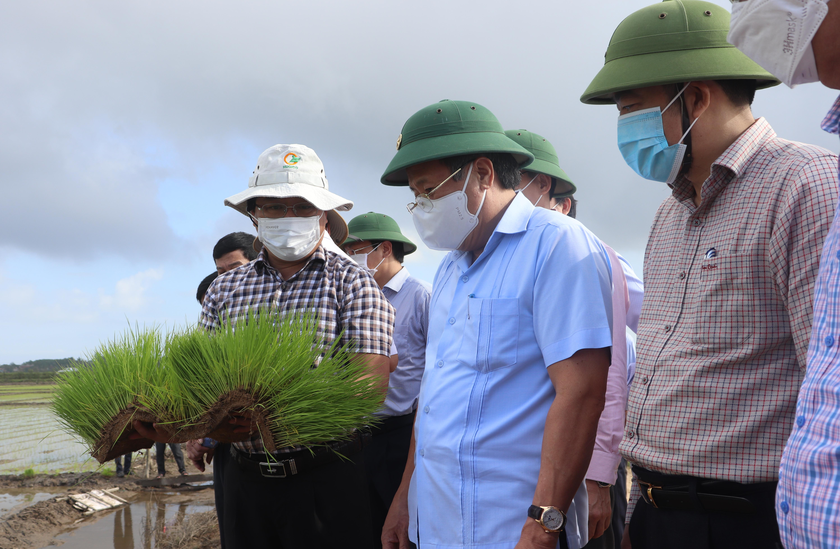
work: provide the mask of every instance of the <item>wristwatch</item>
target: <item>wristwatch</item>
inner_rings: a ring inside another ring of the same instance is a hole
[[[563,531],[566,523],[566,516],[564,512],[557,508],[552,506],[543,506],[531,505],[528,510],[528,517],[533,519],[542,526],[545,532],[550,533],[557,533]]]

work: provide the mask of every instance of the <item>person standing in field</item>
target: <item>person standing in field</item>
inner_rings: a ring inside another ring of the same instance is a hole
[[[330,225],[336,242],[346,239],[346,226],[337,210],[350,210],[352,202],[330,192],[322,162],[310,147],[294,144],[273,146],[260,155],[247,189],[226,199],[225,204],[252,219],[263,247],[256,260],[220,275],[209,287],[203,303],[201,325],[210,333],[224,321],[244,315],[251,308],[266,304],[283,313],[314,312],[318,318],[318,336],[327,346],[336,341],[353,349],[356,360],[363,362],[384,393],[387,389],[394,317],[393,309],[370,275],[353,261],[327,249],[321,244]],[[214,468],[222,467],[223,508],[217,509],[223,548],[266,547],[301,549],[343,547],[369,549],[372,539],[361,432],[355,432],[352,439],[313,449],[298,447],[281,448],[271,456],[266,455],[260,437],[228,445],[227,452],[216,456]],[[161,438],[156,431],[136,421],[133,427],[146,438]],[[247,429],[249,418],[231,420],[232,426]]]
[[[777,84],[775,78],[727,42],[730,14],[716,4],[695,0],[667,0],[634,12],[613,32],[603,67],[580,98],[584,103],[612,105],[618,109],[618,146],[626,162],[641,177],[667,184],[672,191],[654,217],[645,255],[645,296],[639,325],[636,374],[630,390],[626,427],[620,451],[633,465],[634,479],[623,545],[650,548],[767,548],[780,544],[774,506],[780,456],[794,419],[796,395],[803,377],[812,317],[813,293],[819,255],[837,203],[836,156],[821,148],[780,139],[764,118],[755,119],[750,108],[756,89]]]
[[[840,387],[840,359],[838,355],[840,284],[840,222],[836,212],[822,251],[814,299],[814,318],[809,345],[805,378],[798,398],[795,421],[781,460],[776,503],[776,513],[783,543],[789,549],[840,547],[840,487],[837,482],[840,471],[840,432],[838,428],[838,391]],[[819,81],[829,88],[840,89],[840,6],[823,0],[811,0],[796,4],[775,0],[770,2],[739,2],[733,4],[733,15],[729,41],[790,86]],[[822,128],[833,134],[840,134],[840,97],[823,120]],[[791,31],[802,38],[792,47],[784,48],[784,41]]]
[[[381,424],[372,427],[372,440],[364,449],[375,546],[382,547],[379,539],[389,507],[400,484],[407,460],[421,380],[425,363],[425,351],[428,329],[428,312],[431,288],[429,284],[411,276],[403,263],[404,257],[416,251],[417,246],[403,234],[398,224],[388,215],[371,212],[353,218],[348,224],[349,237],[344,244],[344,251],[363,268],[368,270],[396,311],[394,339],[398,362],[392,365],[387,398],[378,416],[385,417]]]
[[[618,447],[623,434],[628,389],[635,363],[635,349],[632,340],[627,339],[626,353],[620,357],[614,356],[610,366],[604,410],[599,421],[595,448],[585,477],[589,506],[589,540],[585,549],[614,548],[620,541],[624,530],[623,516],[626,511],[626,464],[619,454]],[[535,155],[535,160],[522,169],[520,184],[516,190],[524,195],[537,207],[545,208],[575,218],[577,209],[574,195],[577,189],[560,165],[555,147],[544,136],[522,129],[505,131],[506,135]],[[626,327],[636,333],[643,297],[643,285],[629,264],[620,254],[616,253],[620,264],[612,266],[614,270],[623,272],[628,291],[626,295],[613,289],[613,303],[624,311]],[[617,529],[612,518],[617,512],[621,514]],[[629,304],[621,307],[626,297]]]
[[[397,141],[397,152],[380,180],[387,185],[408,186],[415,198],[407,205],[420,236],[430,248],[449,251],[436,272],[431,300],[425,366],[411,448],[401,484],[388,513],[382,535],[384,548],[407,547],[409,540],[421,547],[450,547],[508,549],[516,547],[579,547],[587,540],[586,495],[583,479],[592,453],[598,420],[602,410],[613,343],[610,258],[607,249],[577,221],[534,206],[522,195],[514,192],[520,181],[519,167],[533,160],[532,154],[507,137],[493,113],[474,102],[445,100],[421,109],[407,120]]]

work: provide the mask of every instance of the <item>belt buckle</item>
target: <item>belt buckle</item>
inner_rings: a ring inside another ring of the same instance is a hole
[[[654,485],[651,483],[644,482],[639,479],[639,484],[647,487],[646,494],[646,502],[653,506],[655,508],[659,508],[655,501],[652,494],[652,489],[662,489],[661,486]]]
[[[260,462],[259,465],[261,475],[266,478],[285,478],[289,475],[293,475],[297,474],[296,464],[295,464],[294,459],[290,459],[277,462]],[[286,469],[286,464],[290,465],[288,475]]]

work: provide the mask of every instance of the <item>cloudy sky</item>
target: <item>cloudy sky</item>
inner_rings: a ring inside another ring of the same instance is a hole
[[[558,150],[563,168],[578,185],[579,219],[629,259],[639,272],[650,220],[667,191],[664,185],[639,179],[624,163],[615,144],[615,108],[584,106],[578,98],[600,67],[612,31],[622,19],[651,0],[477,2],[443,1],[226,1],[202,0],[68,2],[31,0],[0,5],[0,364],[43,358],[80,357],[132,324],[176,326],[195,321],[200,310],[194,298],[196,284],[214,269],[210,250],[218,238],[231,231],[251,229],[245,217],[223,206],[223,198],[244,189],[260,152],[275,143],[303,143],[315,149],[324,162],[332,190],[356,202],[347,219],[370,210],[391,214],[419,245],[404,204],[411,198],[407,189],[381,186],[378,179],[392,156],[403,121],[419,109],[442,98],[472,100],[491,109],[507,129],[524,128],[545,135]],[[759,93],[753,108],[756,116],[765,116],[781,136],[838,150],[838,140],[821,132],[818,125],[837,93],[812,84],[792,90],[781,87]],[[406,263],[415,276],[430,280],[441,255],[421,247]]]

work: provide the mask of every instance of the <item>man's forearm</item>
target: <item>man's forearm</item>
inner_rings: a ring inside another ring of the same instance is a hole
[[[534,505],[553,505],[566,512],[583,479],[589,465],[595,440],[597,424],[604,405],[604,391],[599,397],[580,394],[578,398],[567,394],[558,394],[551,406],[547,417],[542,447],[540,471],[534,497]]]
[[[389,381],[390,369],[390,361],[389,356],[373,354],[366,354],[358,353],[351,359],[355,362],[361,362],[366,365],[367,372],[360,379],[370,379],[375,380],[376,384],[383,393],[387,394]]]

